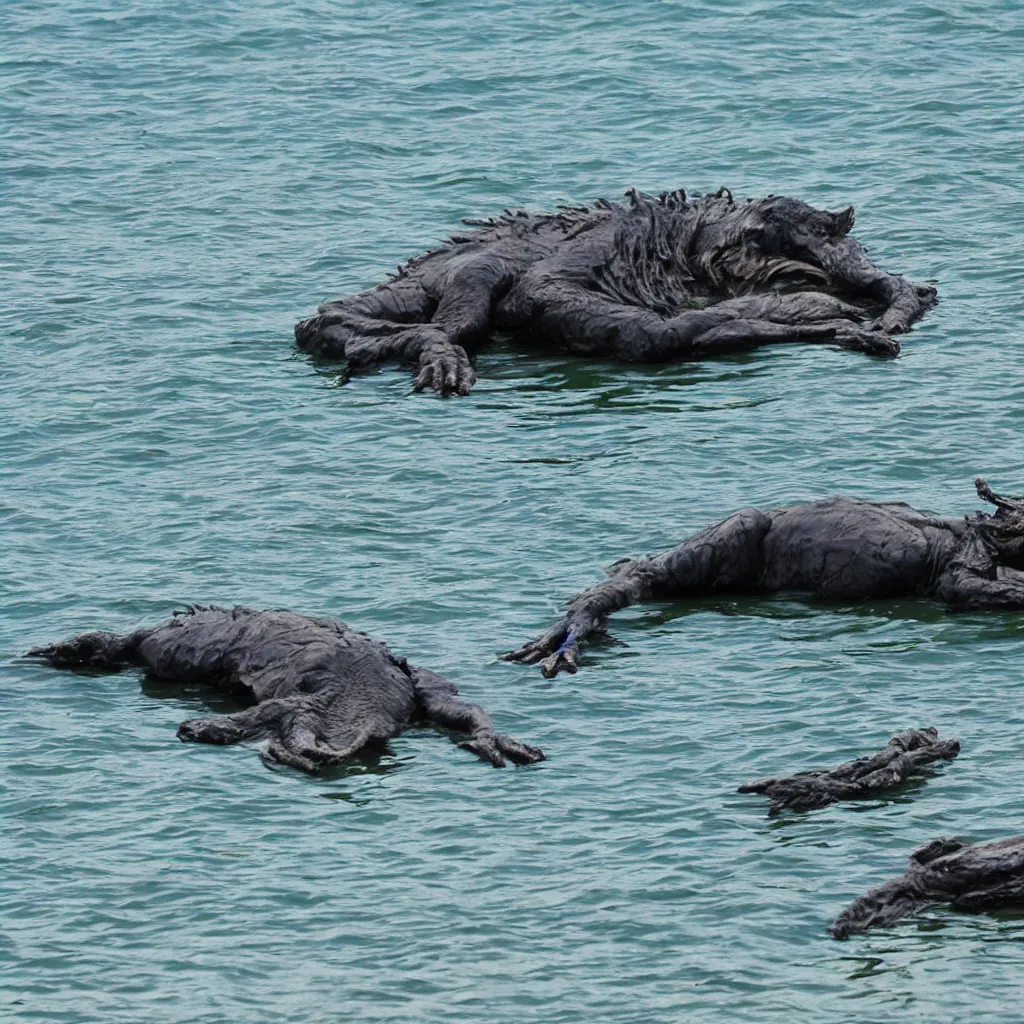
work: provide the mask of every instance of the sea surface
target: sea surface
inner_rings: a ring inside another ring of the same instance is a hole
[[[747,503],[767,508],[842,492],[957,515],[976,510],[975,475],[1010,493],[1024,489],[1024,8],[1017,0],[634,2],[146,2],[5,0],[0,16],[0,857],[0,1019],[11,1024],[234,1024],[238,1022],[495,1022],[509,1024],[1019,1021],[1024,990],[1024,918],[927,911],[895,928],[838,944],[824,928],[856,895],[902,871],[909,851],[937,835],[986,840],[1024,832],[1024,615],[952,615],[924,600],[827,607],[792,598],[645,605],[613,617],[610,642],[588,648],[581,673],[552,679],[497,658],[550,625],[562,602],[620,557],[658,551]],[[942,299],[890,363],[822,346],[783,346],[721,360],[640,368],[496,344],[481,352],[473,394],[452,401],[412,393],[410,372],[393,365],[350,379],[295,352],[291,327],[323,300],[367,287],[474,216],[617,196],[628,187],[706,191],[726,185],[738,195],[790,194],[833,209],[855,204],[858,234],[881,265],[937,285]],[[494,771],[429,729],[404,734],[380,760],[316,777],[264,767],[253,748],[181,745],[176,723],[231,703],[138,676],[61,673],[19,658],[29,646],[89,628],[128,629],[192,602],[241,603],[338,616],[453,680],[507,731],[547,750],[546,764]],[[838,763],[919,724],[961,738],[963,754],[895,797],[768,820],[766,800],[734,791],[752,777]]]

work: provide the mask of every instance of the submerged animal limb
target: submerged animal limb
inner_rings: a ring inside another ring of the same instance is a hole
[[[430,670],[418,668],[391,653],[385,645],[335,620],[307,617],[284,611],[257,611],[245,608],[192,607],[161,625],[122,636],[105,632],[86,633],[63,642],[34,648],[27,654],[63,668],[79,666],[114,671],[127,666],[141,666],[157,677],[186,683],[201,682],[240,695],[252,704],[238,713],[186,720],[177,731],[183,741],[222,744],[268,739],[264,758],[309,772],[348,761],[368,750],[379,749],[409,726],[427,723],[458,733],[458,744],[497,767],[504,766],[506,757],[518,765],[544,761],[543,751],[496,732],[489,716],[481,707],[458,700],[455,684]]]
[[[936,728],[910,729],[894,736],[879,754],[850,761],[834,769],[802,772],[790,777],[768,778],[748,783],[739,787],[738,792],[763,794],[772,800],[768,816],[776,816],[785,808],[800,811],[823,807],[839,801],[869,797],[901,785],[924,765],[935,761],[952,759],[960,752],[958,740],[939,740]]]
[[[851,935],[892,924],[928,904],[947,903],[954,911],[975,912],[1024,904],[1024,835],[972,846],[956,839],[938,839],[911,853],[907,870],[902,876],[885,883],[861,897],[835,919],[828,931],[837,939],[845,939]]]
[[[417,698],[423,717],[439,727],[468,735],[467,739],[460,741],[459,746],[474,753],[496,767],[504,767],[506,758],[517,764],[529,764],[544,759],[540,749],[519,742],[509,736],[495,732],[492,719],[479,705],[458,700],[456,688],[450,681],[428,669],[410,667]]]
[[[763,560],[763,541],[772,524],[771,517],[752,507],[736,513],[720,523],[714,524],[676,548],[655,557],[623,560],[612,566],[609,579],[571,598],[562,620],[538,638],[503,656],[505,660],[531,664],[539,663],[543,675],[549,679],[562,671],[577,672],[580,645],[592,634],[604,630],[610,614],[638,602],[665,596],[694,596],[753,585],[760,574]]]

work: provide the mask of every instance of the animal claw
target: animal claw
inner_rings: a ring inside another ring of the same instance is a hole
[[[574,649],[558,650],[541,662],[541,671],[545,678],[554,678],[561,671],[565,671],[571,674],[577,674],[578,668],[574,646]]]
[[[505,766],[505,761],[494,740],[493,735],[489,736],[481,734],[458,744],[461,748],[473,753],[481,759],[489,762],[492,766],[500,768]]]
[[[508,735],[489,732],[480,732],[459,744],[460,748],[467,750],[496,767],[506,767],[506,758],[517,764],[530,764],[537,763],[546,759],[543,751],[536,747],[521,743]]]
[[[443,397],[468,394],[477,379],[466,354],[460,347],[445,343],[423,351],[421,355],[421,369],[414,382],[414,390],[418,392],[429,388]]]
[[[546,655],[546,651],[535,642],[531,642],[523,647],[500,656],[503,661],[511,661],[523,664],[534,664]]]
[[[520,742],[505,734],[496,734],[495,739],[498,746],[504,755],[517,764],[534,764],[546,760],[546,756],[540,748]]]
[[[835,342],[842,348],[880,357],[896,357],[901,349],[900,343],[886,332],[877,321],[871,328],[866,328],[850,323],[836,324]]]

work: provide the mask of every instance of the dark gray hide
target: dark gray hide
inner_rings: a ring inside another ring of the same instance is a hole
[[[544,676],[551,677],[562,671],[576,672],[579,645],[593,632],[604,630],[609,614],[641,601],[704,597],[720,593],[765,594],[801,590],[830,601],[906,597],[936,597],[956,609],[1024,608],[1024,499],[996,496],[980,478],[976,483],[980,497],[998,506],[996,513],[946,519],[919,512],[904,503],[877,503],[842,497],[767,512],[749,507],[710,527],[671,550],[652,557],[622,560],[610,569],[610,579],[569,599],[567,613],[552,629],[505,658],[527,664],[540,663]]]
[[[903,875],[884,884],[858,899],[832,923],[829,930],[837,940],[877,927],[890,925],[927,904],[947,903],[956,911],[977,912],[1024,905],[1024,835],[984,844],[970,845],[955,839],[938,839],[911,853],[907,870]]]
[[[270,738],[264,757],[306,771],[347,761],[365,751],[384,748],[388,740],[414,724],[432,724],[465,736],[459,745],[499,768],[507,759],[523,765],[544,760],[542,751],[495,732],[490,716],[479,706],[458,700],[456,686],[431,670],[414,667],[375,640],[335,620],[306,617],[286,611],[193,607],[160,625],[122,636],[105,632],[89,632],[60,643],[34,648],[27,656],[42,658],[57,667],[85,667],[115,671],[127,666],[140,666],[159,679],[211,684],[247,697],[253,705],[239,713],[182,722],[177,735],[184,741],[229,744],[251,739]]]
[[[848,233],[854,224],[853,207],[836,213],[815,209],[799,200],[775,196],[735,202],[726,189],[689,201],[681,190],[654,198],[631,190],[624,205],[600,199],[593,207],[565,208],[551,215],[509,211],[494,220],[465,222],[477,230],[453,236],[445,245],[400,267],[396,276],[373,289],[323,304],[316,315],[296,325],[298,347],[318,356],[347,360],[351,369],[397,359],[418,366],[416,389],[431,388],[443,394],[468,392],[476,379],[469,357],[495,330],[531,332],[561,350],[643,362],[705,357],[777,343],[830,343],[880,356],[895,356],[901,347],[893,335],[904,332],[936,303],[936,290],[884,272],[871,263],[863,246]]]
[[[845,763],[834,769],[802,772],[791,777],[769,778],[751,782],[739,787],[739,793],[755,793],[768,796],[772,802],[768,813],[772,818],[785,809],[801,811],[823,807],[839,801],[875,796],[905,783],[910,776],[919,773],[923,766],[938,760],[952,759],[960,752],[960,743],[956,740],[939,741],[937,729],[930,728],[912,729],[892,737],[884,750],[873,756],[864,757]]]

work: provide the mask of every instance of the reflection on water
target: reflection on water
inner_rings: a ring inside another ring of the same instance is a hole
[[[139,676],[142,694],[152,699],[164,701],[175,701],[183,704],[183,713],[190,716],[197,708],[217,714],[232,714],[252,705],[254,701],[244,688],[229,689],[225,683],[220,685],[202,682],[182,682],[160,678],[147,672],[131,672],[126,674]]]

